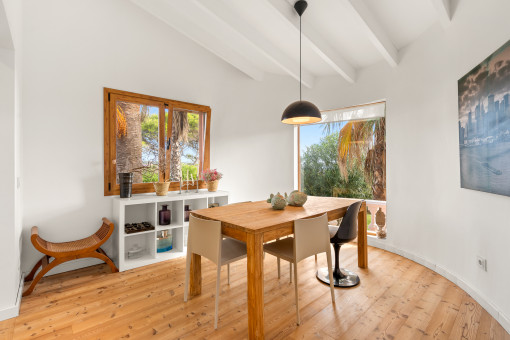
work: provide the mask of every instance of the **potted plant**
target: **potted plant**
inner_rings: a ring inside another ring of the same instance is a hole
[[[217,191],[218,185],[219,180],[223,177],[223,174],[219,172],[215,169],[206,169],[208,170],[204,170],[201,174],[202,180],[206,182],[208,191],[212,192]]]

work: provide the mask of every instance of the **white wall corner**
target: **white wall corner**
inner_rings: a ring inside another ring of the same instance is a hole
[[[2,310],[0,310],[0,321],[6,320],[11,318],[16,317],[19,315],[20,306],[24,284],[24,274],[21,274],[18,286],[18,290],[15,304]]]

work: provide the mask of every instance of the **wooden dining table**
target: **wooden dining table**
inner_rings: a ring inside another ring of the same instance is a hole
[[[326,213],[329,221],[336,220],[344,216],[349,206],[360,200],[352,199],[325,197],[317,197],[309,196],[307,201],[303,207],[288,206],[283,210],[273,210],[270,204],[264,201],[238,203],[214,208],[196,210],[190,213],[198,218],[221,221],[222,233],[227,236],[247,243],[247,263],[248,323],[249,339],[264,339],[264,286],[263,263],[263,243],[268,242],[294,233],[294,220],[319,216]],[[367,250],[367,211],[365,202],[363,202],[358,217],[358,237],[357,241],[358,253],[358,266],[366,269],[368,265]],[[190,273],[190,282],[189,293],[191,297],[201,294],[201,255],[192,254]]]

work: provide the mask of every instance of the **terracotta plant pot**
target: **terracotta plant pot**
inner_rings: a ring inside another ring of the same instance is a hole
[[[213,181],[207,182],[207,187],[208,191],[213,192],[217,191],[219,180],[217,180]]]
[[[159,196],[166,196],[168,193],[168,191],[170,183],[168,182],[154,182],[153,184],[155,189],[156,195]]]

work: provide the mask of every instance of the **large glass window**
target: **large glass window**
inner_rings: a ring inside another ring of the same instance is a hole
[[[113,195],[119,192],[118,178],[117,174],[123,172],[134,172],[133,193],[154,192],[152,182],[172,181],[170,188],[174,190],[178,189],[178,181],[196,181],[199,173],[205,168],[209,168],[209,137],[210,107],[116,90],[105,89],[105,142],[104,146],[105,162],[105,195]],[[199,182],[199,187],[206,187],[203,183]]]
[[[372,199],[385,200],[385,132],[384,103],[377,103],[357,107],[323,112],[323,120],[319,123],[299,126],[299,171],[300,189],[309,195]]]
[[[323,119],[320,123],[298,126],[299,153],[298,176],[300,189],[308,195],[367,199],[368,215],[368,230],[375,235],[377,228],[375,221],[376,212],[380,209],[385,212],[386,200],[386,173],[385,112],[385,102],[376,103],[347,108],[322,112]]]

